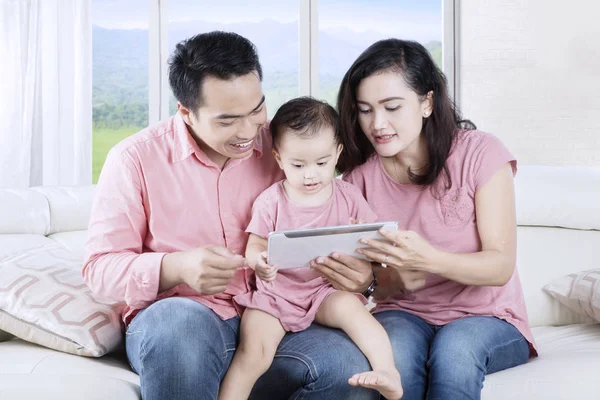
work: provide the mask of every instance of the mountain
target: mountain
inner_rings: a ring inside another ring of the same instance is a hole
[[[107,29],[94,25],[92,34],[93,84],[93,120],[95,126],[114,128],[124,126],[146,126],[148,116],[148,31],[139,29],[129,30]],[[178,42],[199,33],[214,30],[234,31],[250,39],[257,47],[264,74],[263,86],[271,115],[283,101],[298,95],[298,23],[281,23],[270,19],[257,23],[244,23],[226,24],[204,21],[182,21],[169,23],[169,53]],[[319,31],[319,76],[321,91],[317,96],[333,102],[341,78],[356,57],[370,44],[384,37],[375,31],[355,32],[349,29]],[[441,42],[432,42],[427,45],[437,62],[441,62]]]

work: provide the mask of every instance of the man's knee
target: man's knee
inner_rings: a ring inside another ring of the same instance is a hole
[[[218,364],[226,358],[228,345],[222,334],[219,317],[210,309],[189,299],[177,298],[170,298],[156,302],[134,318],[127,332],[128,348],[128,354],[139,357],[139,364],[159,362],[171,365],[175,368],[190,368],[195,365],[194,369],[207,364],[207,360],[212,360]],[[136,349],[129,349],[130,346],[136,346]]]

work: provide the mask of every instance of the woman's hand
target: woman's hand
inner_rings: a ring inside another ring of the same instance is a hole
[[[343,254],[333,253],[331,257],[321,257],[311,262],[311,267],[316,271],[329,280],[333,287],[337,289],[351,292],[360,293],[364,292],[369,286],[373,280],[373,272],[371,262],[359,259],[349,255]]]
[[[361,239],[361,242],[369,247],[356,250],[371,260],[394,268],[400,272],[410,270],[431,273],[436,273],[436,261],[439,251],[413,231],[388,231],[383,229],[378,232],[387,240],[370,239],[372,240]]]
[[[401,270],[391,267],[385,268],[378,266],[375,263],[374,270],[379,283],[373,295],[374,298],[378,300],[382,300],[401,292],[410,292],[419,289],[425,285],[428,273],[421,271],[405,270]]]

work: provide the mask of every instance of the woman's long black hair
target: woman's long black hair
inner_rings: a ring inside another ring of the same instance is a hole
[[[362,80],[375,74],[390,71],[399,73],[405,80],[407,84],[423,101],[429,92],[433,92],[433,110],[430,116],[424,119],[421,134],[425,140],[429,156],[427,165],[418,174],[408,171],[411,182],[418,185],[430,185],[436,181],[443,170],[447,179],[445,187],[451,187],[451,182],[446,162],[451,150],[457,129],[476,129],[473,123],[463,119],[448,94],[446,78],[437,66],[427,50],[418,42],[395,39],[389,39],[376,42],[364,51],[352,65],[343,78],[338,95],[337,105],[340,116],[340,125],[342,141],[344,148],[338,162],[337,168],[340,173],[348,172],[366,162],[375,150],[360,127],[358,119],[358,110],[356,102],[356,94],[358,86]]]

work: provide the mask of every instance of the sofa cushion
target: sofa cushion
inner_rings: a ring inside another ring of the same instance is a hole
[[[45,196],[41,193],[28,189],[1,189],[0,194],[0,234],[32,234],[45,235],[49,228],[50,222],[50,212],[48,202]]]
[[[588,317],[577,313],[566,307],[543,290],[543,286],[552,280],[562,277],[566,274],[597,268],[599,257],[600,231],[588,231],[558,228],[540,227],[518,227],[518,236],[517,264],[521,280],[530,323],[531,327],[551,325],[553,326],[594,321]]]
[[[84,258],[84,248],[87,236],[86,237],[87,230],[80,230],[82,231],[63,232],[52,234],[46,237],[58,243],[73,254],[73,257],[83,262]]]
[[[0,399],[5,400],[94,400],[105,400],[109,399],[128,400],[140,400],[141,398],[139,386],[118,379],[93,376],[66,375],[59,373],[44,375],[18,374],[11,373],[9,374],[0,374]]]
[[[37,375],[58,373],[81,376],[85,375],[118,379],[139,385],[139,377],[130,368],[122,347],[112,353],[99,358],[82,357],[54,350],[18,339],[14,339],[0,344],[0,374],[32,374]]]
[[[124,305],[105,302],[93,296],[81,276],[81,260],[56,242],[52,243],[0,259],[0,329],[28,341],[73,354],[98,357],[117,348],[122,343],[122,325],[120,317]]]
[[[87,229],[95,190],[95,185],[88,185],[84,186],[61,187],[55,186],[43,186],[30,188],[32,192],[36,192],[45,197],[50,214],[50,221],[46,234],[51,234],[59,232],[63,232],[78,231]]]
[[[0,343],[0,399],[5,400],[31,400],[46,399],[61,400],[101,399],[140,400],[139,378],[130,368],[123,353],[119,352],[99,358],[80,357],[60,352],[23,341],[18,338],[4,343]]]
[[[563,304],[572,310],[580,314],[588,316],[596,321],[600,322],[600,269],[595,269],[577,273],[573,273],[554,280],[545,286],[544,290],[550,294]]]
[[[99,358],[86,358],[58,352],[16,339],[0,344],[0,392],[2,400],[73,399],[110,399],[139,400],[139,377],[131,371],[123,353],[116,353]],[[575,398],[592,399],[600,392],[600,377],[597,373],[600,368],[600,324],[557,327],[539,327],[532,330],[540,351],[540,356],[521,366],[489,375],[485,378],[482,400],[531,399],[558,400]],[[85,392],[88,385],[94,392]],[[94,380],[103,385],[95,385]]]
[[[8,257],[17,255],[23,252],[36,248],[55,243],[54,241],[42,235],[34,234],[0,234],[0,260]]]
[[[593,229],[600,230],[600,214],[599,210],[600,198],[600,172],[597,168],[538,166],[523,166],[515,177],[515,193],[517,208],[517,221],[520,226],[553,226],[577,229]]]
[[[597,399],[600,392],[600,330],[600,324],[588,324],[559,327],[541,327],[532,329],[539,351],[539,357],[531,360],[527,364],[488,375],[485,379],[482,394],[482,400],[531,399],[558,400],[571,399]]]

